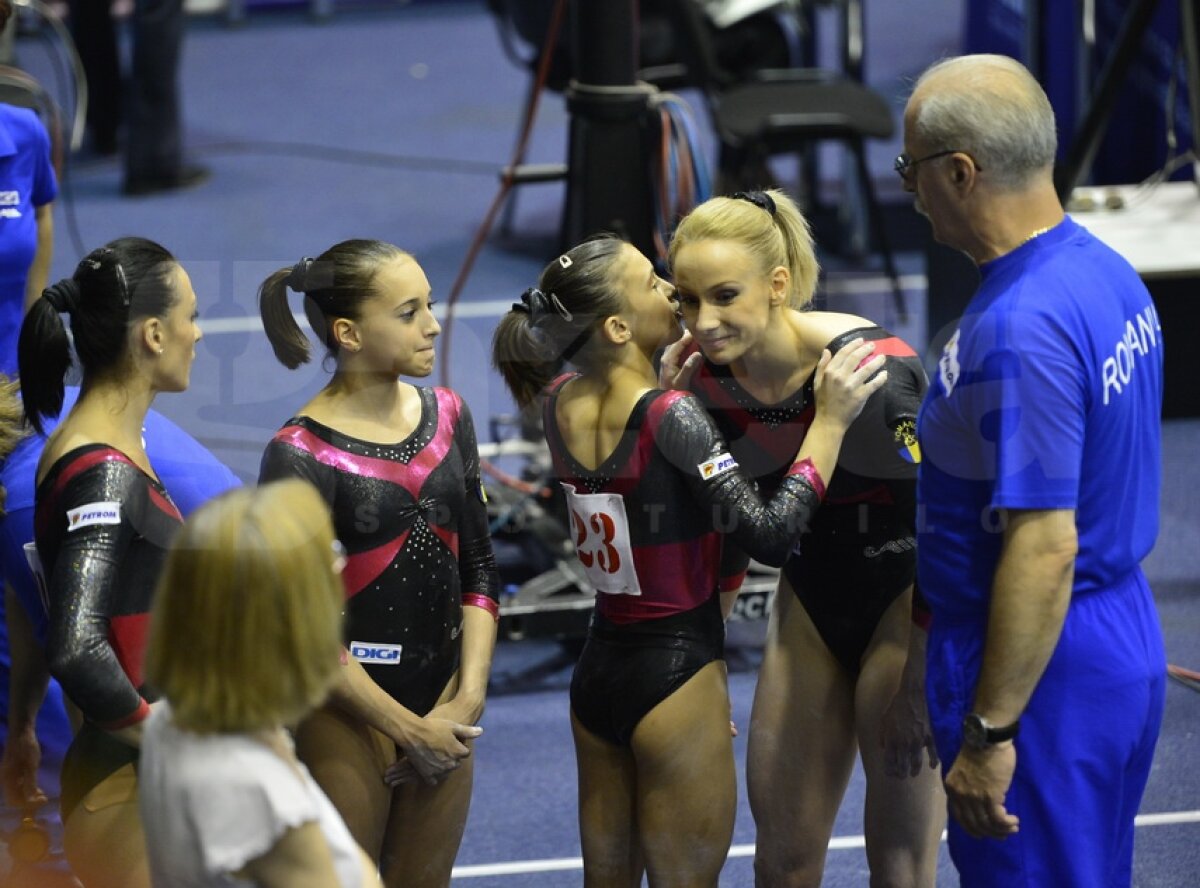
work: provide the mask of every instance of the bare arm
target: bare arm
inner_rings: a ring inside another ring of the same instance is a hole
[[[7,582],[4,587],[4,601],[11,661],[8,722],[8,739],[0,759],[0,773],[3,777],[4,797],[9,805],[19,808],[35,807],[48,801],[38,784],[38,770],[42,751],[36,735],[36,718],[45,697],[49,675],[44,655],[35,640],[32,626],[22,603]]]
[[[434,709],[430,715],[466,725],[476,725],[484,710],[494,648],[497,635],[497,620],[484,608],[469,606],[463,608],[463,639],[458,688],[454,698],[445,704]]]
[[[880,724],[880,742],[884,750],[885,773],[894,778],[917,777],[921,772],[927,759],[929,768],[938,767],[938,758],[929,720],[925,692],[926,656],[928,632],[914,622],[909,628],[907,655],[896,694],[882,716]]]
[[[1070,601],[1074,564],[1078,548],[1074,510],[1006,511],[1007,524],[1004,543],[993,585],[983,666],[975,695],[974,710],[995,724],[1004,725],[1019,719],[1056,646]]]
[[[53,251],[54,230],[52,208],[52,204],[48,203],[35,208],[37,232],[37,242],[35,254],[27,275],[24,308],[26,312],[47,286]]]
[[[723,590],[719,593],[720,599],[720,607],[723,620],[728,620],[735,606],[737,598],[741,590],[741,586],[731,589]]]
[[[250,881],[259,888],[341,888],[327,842],[317,823],[310,822],[287,830],[269,851],[247,864],[236,876]],[[364,877],[362,883],[363,888],[375,888],[381,884],[377,871],[365,854],[361,854]]]
[[[1025,510],[1005,512],[1004,541],[993,584],[982,670],[971,709],[998,727],[1018,720],[1041,677],[1059,639],[1071,597],[1074,563],[1078,548],[1074,510]],[[1011,740],[980,751],[964,747],[945,780],[951,813],[971,835],[1001,838],[1018,830],[1017,820],[1005,810],[1003,802],[1016,766],[1016,750]]]

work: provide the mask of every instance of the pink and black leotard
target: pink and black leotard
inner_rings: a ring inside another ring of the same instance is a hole
[[[137,759],[137,749],[113,738],[104,731],[137,723],[149,714],[149,705],[158,695],[144,683],[142,671],[144,646],[152,597],[170,544],[183,519],[163,487],[118,450],[100,443],[73,449],[55,462],[36,490],[35,539],[46,580],[49,609],[47,652],[50,670],[86,720],[73,741],[63,765],[62,804],[64,821],[85,793],[118,768]]]
[[[467,405],[453,392],[444,388],[418,388],[422,411],[417,427],[407,438],[394,444],[371,443],[350,437],[305,416],[293,418],[278,431],[264,453],[260,481],[299,476],[314,483],[331,507],[335,531],[349,555],[343,576],[347,593],[345,639],[349,652],[390,696],[420,716],[430,711],[460,664],[463,605],[481,607],[498,616],[498,578],[491,546],[474,429]]]

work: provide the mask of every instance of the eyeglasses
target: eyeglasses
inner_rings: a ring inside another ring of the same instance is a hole
[[[951,149],[927,155],[917,159],[912,159],[908,154],[903,153],[896,157],[894,164],[894,169],[901,179],[907,181],[910,174],[918,164],[934,159],[958,153],[966,154],[959,149]],[[975,166],[976,170],[983,171],[974,160],[967,155]]]

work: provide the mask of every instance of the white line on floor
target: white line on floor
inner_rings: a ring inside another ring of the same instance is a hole
[[[576,857],[464,866],[455,867],[452,874],[453,878],[467,878],[524,874],[582,869],[582,858]],[[1200,822],[1200,810],[1138,815],[1135,822],[1138,827],[1173,825]],[[854,836],[834,837],[829,844],[829,850],[843,850],[865,848],[865,836]],[[753,856],[754,844],[733,845],[728,853],[729,858]],[[942,841],[946,840],[943,832]]]

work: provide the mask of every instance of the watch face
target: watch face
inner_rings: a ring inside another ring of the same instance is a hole
[[[983,749],[988,745],[987,730],[982,718],[976,714],[972,713],[964,717],[963,726],[964,744],[974,749]]]

